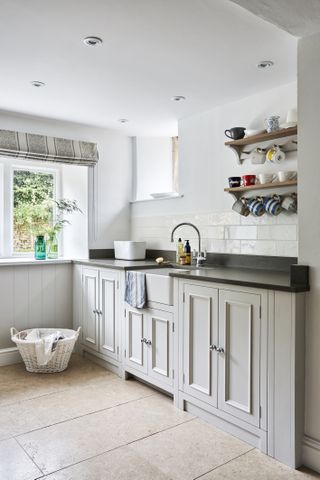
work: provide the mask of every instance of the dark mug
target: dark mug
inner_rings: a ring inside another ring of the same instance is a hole
[[[230,189],[231,188],[240,187],[241,183],[241,177],[229,177],[228,179]]]
[[[242,127],[233,127],[233,128],[225,130],[225,132],[224,132],[227,137],[231,139],[236,140],[244,138],[246,128]]]

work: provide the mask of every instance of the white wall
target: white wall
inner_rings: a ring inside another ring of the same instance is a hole
[[[66,225],[62,234],[62,253],[64,257],[77,259],[86,258],[88,254],[88,167],[76,166],[67,164],[61,166],[61,188],[62,186],[61,198],[67,198],[71,200],[77,200],[78,205],[83,213],[75,212],[70,215],[64,217],[69,221],[71,225]]]
[[[41,134],[97,142],[100,156],[98,165],[95,169],[95,209],[96,229],[90,229],[89,248],[113,248],[113,239],[127,239],[130,235],[130,214],[129,201],[131,197],[131,139],[115,131],[80,124],[4,112],[0,112],[0,128]],[[92,211],[92,195],[89,195],[89,211]],[[92,173],[89,168],[89,178]],[[90,186],[93,183],[89,180]]]
[[[310,280],[311,290],[308,296],[307,309],[306,336],[306,423],[305,427],[306,437],[304,449],[304,460],[306,464],[320,471],[320,375],[319,371],[320,361],[320,228],[319,201],[318,194],[319,190],[320,168],[319,154],[320,102],[319,88],[320,80],[320,34],[299,40],[298,59],[298,97],[299,119],[299,190],[299,263],[311,265]]]
[[[170,192],[173,190],[172,165],[172,137],[136,137],[134,140],[135,152],[134,156],[135,162],[135,200],[151,198],[149,193],[157,193]]]
[[[185,197],[176,199],[139,203],[132,205],[132,235],[134,239],[147,239],[150,248],[173,248],[169,241],[171,227],[180,221],[190,221],[201,227],[206,246],[209,251],[222,252],[293,256],[297,255],[297,216],[281,214],[277,219],[265,215],[259,219],[252,217],[244,218],[232,213],[233,197],[223,191],[229,176],[269,171],[297,169],[297,153],[291,153],[280,168],[270,165],[252,165],[250,161],[245,161],[241,167],[237,163],[234,153],[224,145],[225,140],[224,130],[233,126],[245,126],[249,128],[264,128],[263,122],[265,117],[271,114],[280,114],[283,122],[288,109],[296,107],[297,101],[296,82],[213,109],[210,111],[179,120],[179,177],[180,192]],[[192,238],[193,234],[190,230],[185,232],[185,238]],[[271,225],[277,228],[267,228]]]

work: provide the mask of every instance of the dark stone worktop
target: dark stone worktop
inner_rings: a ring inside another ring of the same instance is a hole
[[[243,286],[257,288],[293,292],[305,292],[310,289],[308,281],[308,267],[293,265],[294,269],[289,272],[277,271],[238,267],[225,267],[210,265],[198,268],[194,266],[181,266],[173,264],[174,263],[159,265],[154,261],[149,260],[135,261],[130,261],[110,259],[87,259],[83,260],[73,260],[74,263],[107,268],[125,271],[130,270],[144,270],[148,269],[173,267],[169,275],[176,278],[182,278],[209,282]]]

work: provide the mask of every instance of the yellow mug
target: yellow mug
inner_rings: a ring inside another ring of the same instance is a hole
[[[268,161],[275,163],[280,163],[285,158],[285,154],[280,148],[278,145],[274,145],[273,147],[269,149],[266,153],[266,157]]]

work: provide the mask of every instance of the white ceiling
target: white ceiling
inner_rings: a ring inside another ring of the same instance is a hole
[[[178,119],[251,94],[296,80],[296,38],[227,0],[34,0],[1,0],[0,38],[1,42],[0,109],[120,129],[130,135],[171,135],[176,133]],[[94,48],[86,47],[81,40],[90,34],[103,37],[104,45]],[[275,63],[274,69],[259,71],[255,66],[258,60],[272,59]],[[39,80],[47,83],[46,88],[35,88],[30,85],[31,80]],[[169,99],[174,95],[187,96],[186,102],[174,103]],[[131,121],[123,126],[116,121],[120,118],[127,118]]]
[[[320,0],[274,0],[231,0],[236,4],[240,5],[253,13],[296,36],[302,37],[314,34],[320,32]]]

